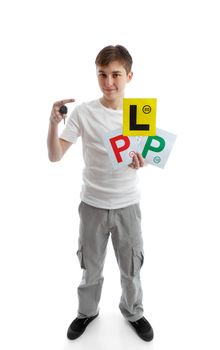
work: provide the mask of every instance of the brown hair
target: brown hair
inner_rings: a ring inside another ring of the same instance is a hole
[[[130,54],[126,48],[120,45],[116,45],[116,46],[111,45],[103,48],[98,54],[96,58],[95,63],[96,65],[105,66],[114,61],[118,61],[122,63],[125,69],[127,74],[131,71],[132,63],[133,63],[132,58]]]

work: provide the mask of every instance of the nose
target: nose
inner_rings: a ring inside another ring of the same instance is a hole
[[[110,75],[106,77],[106,86],[108,87],[112,86],[113,82],[113,77],[112,79],[111,75]]]

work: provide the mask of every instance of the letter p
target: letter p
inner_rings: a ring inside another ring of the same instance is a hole
[[[109,140],[111,144],[113,150],[118,163],[121,163],[123,161],[121,155],[119,154],[129,148],[130,144],[130,141],[128,137],[127,136],[119,135],[114,137]],[[119,142],[122,141],[125,143],[119,147],[118,148],[117,142]]]
[[[148,136],[148,137],[143,150],[142,153],[143,158],[146,158],[148,151],[159,152],[160,152],[164,149],[165,145],[165,141],[162,137],[156,136]],[[154,139],[155,140],[158,142],[158,146],[156,147],[152,145]]]

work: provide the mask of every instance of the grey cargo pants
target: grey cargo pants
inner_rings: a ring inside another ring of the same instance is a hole
[[[104,279],[102,275],[108,240],[111,233],[112,241],[121,276],[121,281],[122,293],[119,307],[123,316],[130,321],[135,321],[143,316],[142,293],[140,278],[140,270],[144,260],[143,249],[143,243],[141,229],[141,214],[139,204],[135,204],[124,208],[111,210],[96,208],[85,203],[81,202],[79,206],[80,223],[79,246],[77,253],[83,273],[82,280],[78,288],[78,297],[79,301],[78,316],[80,318],[88,317],[96,315],[99,310],[98,305],[100,300],[103,282]]]

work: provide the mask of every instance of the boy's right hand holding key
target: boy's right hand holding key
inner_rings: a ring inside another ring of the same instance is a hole
[[[54,103],[52,109],[51,114],[49,119],[50,121],[48,132],[47,142],[49,159],[54,162],[55,161],[59,161],[62,157],[68,148],[70,147],[71,143],[64,140],[59,139],[58,130],[58,125],[62,119],[65,121],[67,111],[67,107],[65,105],[66,103],[70,103],[76,101],[73,99],[67,99],[59,101],[58,101]]]
[[[66,99],[64,100],[58,101],[54,103],[52,109],[50,118],[50,122],[53,124],[59,124],[62,119],[64,120],[64,124],[65,122],[65,121],[67,110],[66,106],[65,106],[63,106],[67,103],[71,103],[75,101],[75,99]],[[64,107],[65,107],[65,111],[64,108]]]

